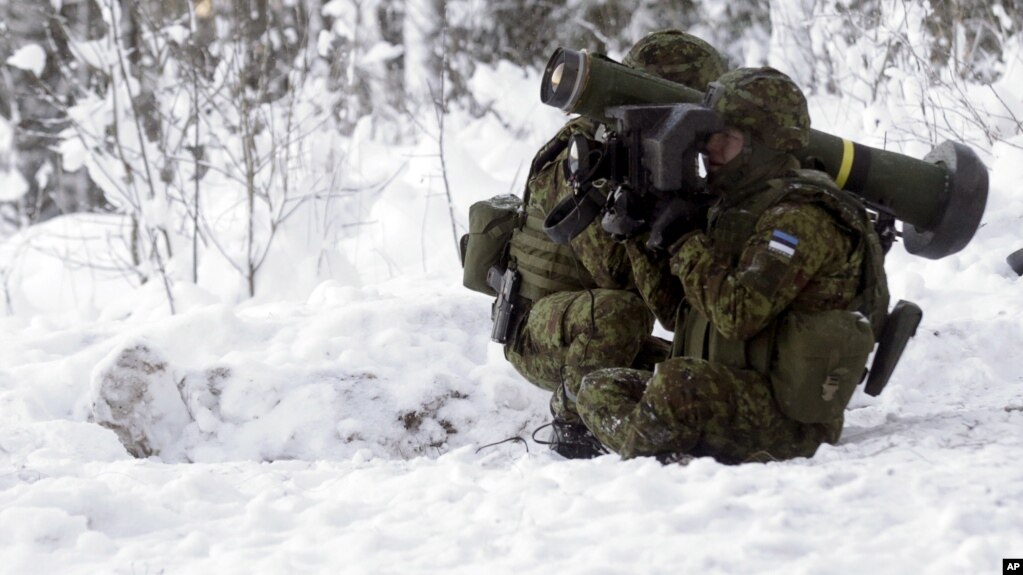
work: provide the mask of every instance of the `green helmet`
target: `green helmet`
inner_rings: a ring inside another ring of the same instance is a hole
[[[723,58],[711,45],[697,37],[676,29],[669,29],[650,33],[636,43],[622,61],[624,65],[650,73],[676,83],[702,90],[712,81],[721,76],[727,69]]]
[[[726,125],[746,131],[754,140],[776,151],[791,152],[805,147],[809,143],[810,120],[805,97],[799,88],[787,75],[773,68],[740,68],[727,73],[711,83],[704,104],[719,113]]]

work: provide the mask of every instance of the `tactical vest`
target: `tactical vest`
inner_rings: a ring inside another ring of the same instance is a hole
[[[816,282],[816,291],[824,295],[850,286],[856,295],[847,309],[837,309],[822,297],[819,305],[815,303],[815,286],[808,285],[794,304],[755,336],[747,341],[732,340],[721,336],[698,310],[682,307],[677,325],[682,327],[673,354],[702,358],[737,369],[752,369],[769,378],[782,411],[791,418],[808,423],[821,423],[839,418],[862,375],[866,360],[885,319],[889,298],[880,242],[861,204],[847,193],[838,190],[825,174],[809,170],[798,170],[791,176],[770,180],[763,191],[752,195],[739,205],[711,214],[710,237],[718,253],[726,254],[735,265],[760,216],[779,202],[812,204],[825,210],[859,243],[856,249],[864,255],[860,273],[851,278],[833,278]],[[857,282],[843,285],[825,285],[829,282]]]
[[[534,301],[553,293],[565,291],[577,291],[596,287],[595,283],[588,272],[576,259],[570,245],[559,245],[550,240],[543,231],[543,223],[546,216],[535,205],[527,208],[523,225],[512,233],[509,249],[509,260],[521,276],[519,295],[529,300]]]
[[[532,164],[524,198],[525,214],[520,226],[512,232],[509,248],[509,265],[514,266],[521,276],[519,296],[534,301],[556,292],[589,289],[597,287],[595,282],[583,265],[577,260],[570,245],[560,245],[549,239],[545,233],[543,225],[548,211],[554,207],[558,201],[572,193],[560,173],[562,156],[567,146],[569,135],[574,132],[592,133],[595,128],[589,120],[577,119],[568,125],[538,153]]]
[[[463,272],[463,286],[488,295],[496,295],[498,288],[492,283],[494,268],[503,273],[506,268],[517,270],[519,278],[516,297],[527,300],[520,307],[555,292],[581,290],[596,287],[594,280],[575,256],[570,246],[557,244],[547,237],[543,225],[548,212],[562,198],[572,193],[560,173],[562,157],[572,133],[593,133],[595,127],[590,119],[578,118],[569,123],[553,138],[545,144],[533,159],[523,199],[509,194],[497,196],[474,203],[469,209],[469,231],[460,238],[459,250]]]

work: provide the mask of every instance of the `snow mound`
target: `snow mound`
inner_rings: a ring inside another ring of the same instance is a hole
[[[143,322],[136,337],[116,346],[95,368],[90,384],[88,419],[114,431],[128,453],[136,457],[157,456],[165,462],[207,462],[246,459],[254,461],[348,459],[363,450],[377,458],[398,459],[437,455],[462,446],[488,443],[530,431],[544,420],[542,392],[523,385],[496,347],[492,354],[487,339],[489,318],[485,299],[469,296],[458,286],[424,284],[429,288],[422,298],[410,299],[386,293],[371,293],[329,282],[314,291],[308,304],[268,304],[235,311],[214,305],[172,320]],[[459,305],[471,298],[476,305]]]
[[[143,457],[159,453],[173,442],[192,420],[182,398],[183,386],[176,384],[164,360],[142,342],[115,353],[106,363],[97,367],[98,373],[92,388],[92,419],[101,425],[113,430],[129,453],[137,457]]]

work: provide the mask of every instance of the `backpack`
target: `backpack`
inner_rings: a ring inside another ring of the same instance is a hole
[[[839,419],[865,373],[868,358],[882,332],[888,312],[889,297],[882,245],[872,224],[858,200],[847,193],[836,189],[830,179],[820,172],[800,170],[797,178],[781,180],[785,191],[782,195],[786,201],[805,198],[829,212],[840,224],[854,231],[863,247],[864,259],[861,269],[861,281],[850,309],[808,312],[789,310],[777,322],[774,334],[774,356],[768,372],[778,405],[786,416],[804,423],[823,423]]]
[[[471,290],[493,296],[497,293],[495,288],[488,284],[487,277],[492,267],[502,270],[507,267],[508,245],[514,230],[520,226],[522,215],[522,200],[514,194],[504,194],[474,203],[469,208],[469,232],[461,237],[459,246],[463,273],[463,285]]]

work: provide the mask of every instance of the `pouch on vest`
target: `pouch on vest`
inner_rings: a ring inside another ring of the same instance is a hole
[[[841,416],[863,375],[866,362],[874,344],[874,340],[869,321],[860,314],[845,309],[813,312],[790,311],[781,320],[776,333],[776,353],[770,372],[772,387],[780,409],[789,418],[805,423],[822,423],[832,421]]]
[[[522,200],[513,194],[504,194],[474,203],[469,207],[469,233],[462,236],[460,243],[460,252],[463,270],[463,285],[472,290],[493,296],[497,293],[487,282],[487,275],[490,268],[495,266],[502,270],[506,267],[507,247],[513,231],[519,226]]]

